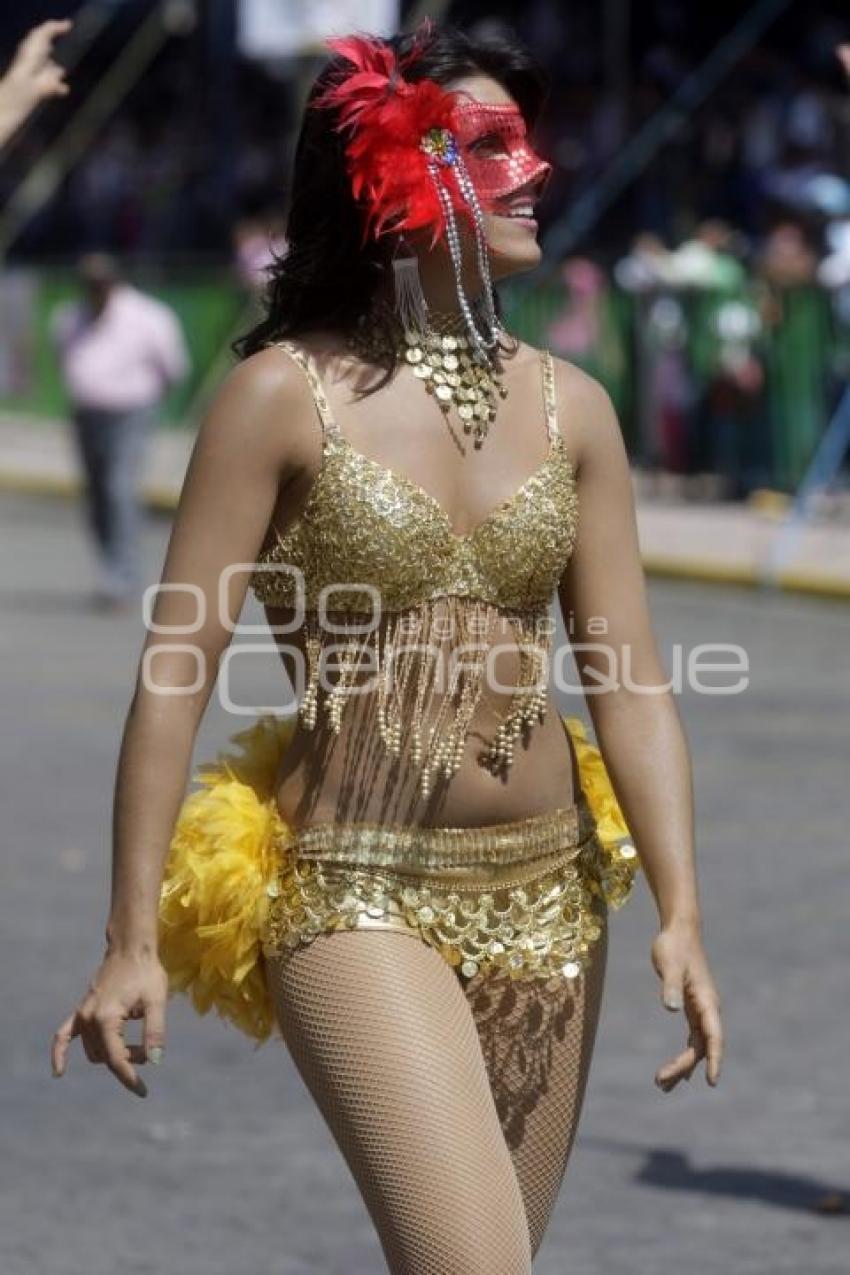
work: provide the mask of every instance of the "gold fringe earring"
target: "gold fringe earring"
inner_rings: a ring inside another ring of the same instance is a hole
[[[428,307],[422,287],[417,254],[407,244],[404,235],[400,235],[393,252],[392,263],[394,287],[395,309],[399,321],[405,332],[410,334],[416,339],[422,339],[427,331],[428,323]]]

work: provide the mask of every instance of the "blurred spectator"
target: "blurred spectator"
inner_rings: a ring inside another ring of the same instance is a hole
[[[683,243],[674,255],[673,275],[682,287],[693,289],[687,309],[690,341],[690,363],[695,383],[694,412],[689,449],[689,469],[717,475],[717,492],[727,499],[739,499],[769,482],[770,468],[769,438],[764,419],[765,372],[761,351],[763,327],[756,303],[751,299],[747,273],[741,260],[747,249],[745,238],[720,219],[710,219],[700,225],[692,239]]]
[[[711,315],[712,365],[707,375],[702,405],[705,437],[701,449],[702,464],[722,477],[721,492],[727,499],[743,499],[757,489],[769,485],[771,458],[770,440],[766,422],[765,386],[766,378],[761,348],[763,328],[758,310],[746,294],[720,297]]]
[[[795,222],[782,222],[771,231],[757,260],[761,291],[761,315],[770,336],[768,361],[774,480],[777,486],[786,491],[794,491],[801,482],[826,423],[829,380],[829,352],[833,343],[829,298],[817,285],[818,257],[804,229]]]
[[[652,232],[639,232],[635,237],[628,254],[616,263],[614,270],[615,281],[624,291],[638,293],[650,290],[669,280],[671,255],[661,239]]]
[[[168,307],[123,280],[115,260],[102,253],[83,257],[78,265],[83,300],[64,304],[52,315],[52,331],[71,403],[75,438],[86,481],[87,510],[100,564],[100,580],[95,602],[106,607],[119,607],[131,601],[134,590],[140,585],[139,542],[141,511],[137,484],[143,466],[146,442],[165,392],[189,371],[189,357],[180,323]]]
[[[638,434],[636,458],[652,472],[663,469],[682,473],[687,467],[687,421],[693,394],[693,386],[687,356],[688,333],[685,312],[677,293],[683,281],[677,277],[675,254],[653,233],[642,232],[636,236],[629,252],[615,267],[615,277],[620,287],[634,295],[633,329],[635,346],[636,406]]]
[[[561,277],[566,289],[566,303],[552,321],[548,330],[548,337],[556,353],[584,366],[595,356],[602,339],[601,299],[606,287],[606,280],[601,270],[591,261],[581,258],[574,258],[563,263]]]
[[[560,275],[565,291],[564,303],[551,318],[543,338],[554,353],[575,363],[602,381],[615,400],[619,399],[626,370],[626,359],[620,332],[612,308],[612,289],[606,273],[595,262],[583,257],[574,257],[562,262]]]
[[[0,150],[42,101],[51,97],[68,95],[69,87],[64,79],[65,70],[52,59],[52,46],[54,40],[71,29],[72,21],[65,19],[47,21],[32,29],[20,44],[8,69],[0,81]]]
[[[744,250],[743,240],[730,226],[720,219],[708,219],[700,224],[692,238],[685,240],[671,256],[668,277],[679,286],[729,291],[741,288],[745,278],[745,272],[739,257]]]
[[[814,282],[817,271],[817,257],[800,224],[788,221],[777,225],[769,234],[759,258],[760,269],[764,278],[779,289]]]

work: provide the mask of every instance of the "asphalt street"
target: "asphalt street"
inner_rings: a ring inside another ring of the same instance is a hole
[[[850,718],[850,608],[844,603],[694,583],[650,582],[656,632],[668,662],[704,643],[737,643],[747,652],[748,686],[736,695],[708,695],[686,687],[678,699],[695,764],[699,874],[707,948],[723,1001],[727,1048],[720,1086],[708,1087],[703,1068],[668,1095],[653,1086],[654,1071],[686,1043],[683,1019],[664,1010],[648,953],[657,918],[645,880],[612,922],[606,994],[581,1126],[555,1214],[534,1269],[540,1275],[849,1275],[850,1212],[823,1213],[817,1203],[835,1191],[850,1199],[850,1095],[848,1091],[850,930],[848,722]],[[106,616],[89,611],[90,556],[81,511],[69,500],[3,494],[0,517],[4,729],[0,735],[4,842],[0,865],[2,996],[0,1275],[271,1275],[370,1275],[386,1268],[356,1187],[282,1045],[274,1040],[256,1051],[244,1036],[212,1016],[200,1019],[182,998],[171,1002],[164,1064],[145,1070],[150,1095],[140,1101],[74,1045],[64,1079],[51,1078],[49,1038],[81,994],[99,959],[109,894],[110,814],[115,760],[143,635],[139,613]],[[239,683],[247,702],[270,702],[279,679],[272,655],[240,664]],[[235,725],[213,702],[198,738],[196,760],[213,755]],[[151,516],[144,536],[149,579],[157,580],[168,531],[167,518]],[[260,623],[262,614],[251,600],[243,619]]]

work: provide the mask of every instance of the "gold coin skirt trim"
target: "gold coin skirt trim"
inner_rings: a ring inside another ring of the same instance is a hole
[[[603,854],[588,804],[582,796],[570,807],[508,823],[470,827],[414,828],[397,825],[320,823],[299,830],[283,829],[279,843],[283,856],[276,878],[267,888],[271,901],[261,942],[266,958],[284,954],[324,933],[353,928],[406,929],[430,944],[466,979],[498,968],[513,977],[578,978],[607,918],[607,906],[597,876]]]

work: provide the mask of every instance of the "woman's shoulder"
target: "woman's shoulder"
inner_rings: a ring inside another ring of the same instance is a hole
[[[230,369],[222,388],[238,394],[250,410],[278,412],[285,409],[288,413],[303,414],[308,420],[313,418],[313,397],[309,379],[305,374],[304,363],[293,356],[299,349],[305,353],[305,343],[299,340],[294,342],[275,341],[242,358]]]
[[[205,424],[209,430],[212,421],[222,422],[221,428],[232,428],[235,421],[246,445],[265,449],[271,461],[288,469],[300,466],[303,457],[309,461],[314,452],[317,421],[315,404],[310,384],[302,369],[290,355],[274,343],[239,359],[230,369],[219,386],[212,409]]]
[[[613,431],[620,435],[620,428],[615,409],[608,390],[600,380],[575,363],[552,353],[556,403],[559,427],[569,443],[578,462]]]

